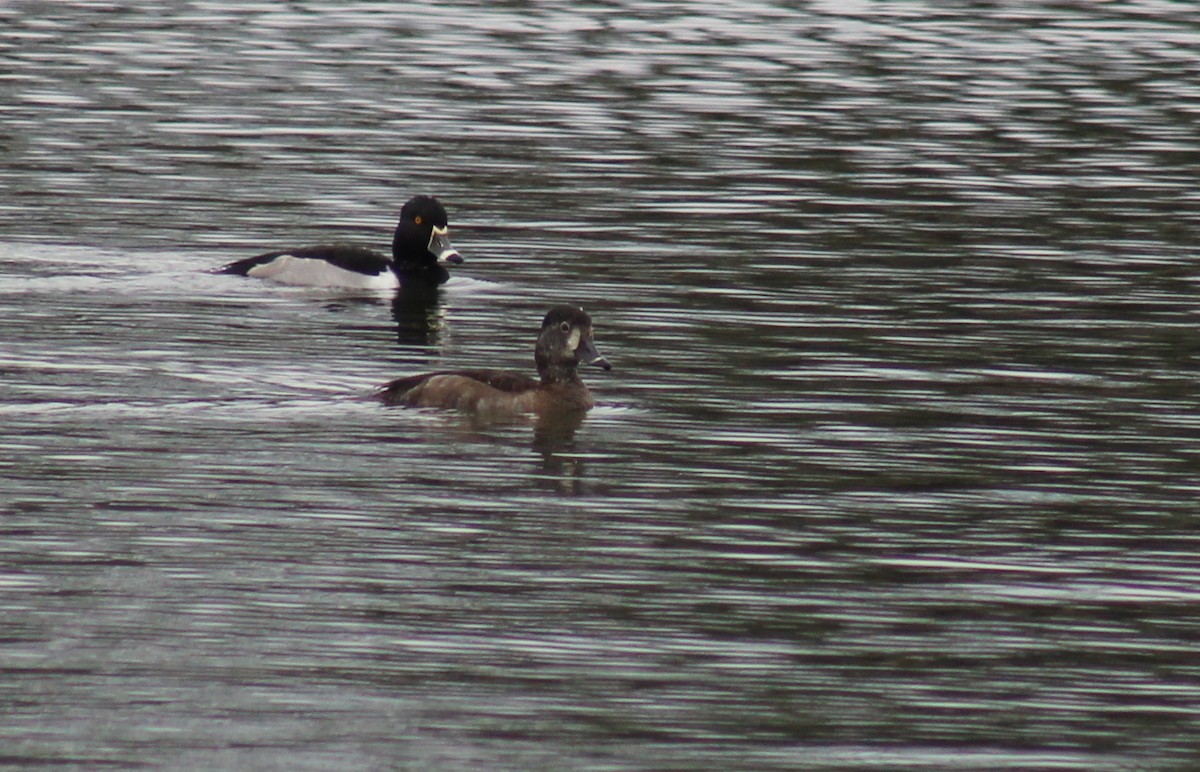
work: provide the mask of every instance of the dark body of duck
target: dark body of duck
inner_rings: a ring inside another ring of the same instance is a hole
[[[591,318],[580,308],[565,305],[552,308],[545,316],[535,348],[535,360],[540,380],[520,374],[496,370],[470,370],[437,372],[397,379],[385,385],[376,395],[387,405],[454,409],[484,416],[501,416],[531,413],[540,415],[586,411],[594,405],[590,392],[579,377],[577,369],[580,364],[597,366],[609,371],[611,365],[595,348]]]
[[[448,217],[442,204],[435,197],[420,195],[412,198],[403,206],[393,239],[391,257],[374,250],[353,245],[331,244],[279,250],[236,261],[220,268],[217,272],[263,278],[291,285],[337,287],[360,289],[434,289],[449,279],[446,263],[461,264],[462,258],[448,240]]]

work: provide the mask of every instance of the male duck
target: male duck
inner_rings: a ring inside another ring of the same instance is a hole
[[[217,272],[264,278],[291,285],[337,287],[360,289],[435,288],[449,279],[444,263],[460,264],[464,261],[448,240],[448,217],[442,204],[435,197],[419,195],[411,199],[403,206],[393,240],[391,258],[375,250],[352,245],[330,244],[275,251],[236,261],[220,268]]]
[[[611,365],[596,349],[593,339],[592,319],[581,308],[563,305],[552,308],[545,316],[535,348],[535,360],[540,380],[516,373],[494,370],[443,371],[397,379],[385,385],[376,395],[386,405],[455,409],[483,416],[506,416],[527,413],[538,414],[584,412],[594,405],[589,391],[576,372],[580,363],[611,370]]]

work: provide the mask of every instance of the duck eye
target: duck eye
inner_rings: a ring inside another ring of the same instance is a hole
[[[560,323],[560,330],[564,333],[570,332],[571,327],[568,322],[564,321],[564,322]]]

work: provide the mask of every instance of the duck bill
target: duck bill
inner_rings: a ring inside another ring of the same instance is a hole
[[[609,361],[600,354],[591,340],[584,339],[576,349],[576,355],[582,364],[599,367],[606,371],[611,370],[611,365]]]
[[[434,255],[438,261],[455,264],[463,264],[463,259],[457,251],[451,244],[448,238],[448,227],[439,228],[435,227],[432,232],[428,247],[428,251]]]

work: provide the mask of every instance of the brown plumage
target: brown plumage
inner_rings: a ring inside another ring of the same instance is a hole
[[[590,393],[578,376],[577,368],[580,363],[610,369],[611,365],[595,349],[591,319],[582,309],[571,306],[555,306],[545,316],[535,348],[535,359],[540,380],[516,373],[494,370],[443,371],[401,378],[386,384],[376,395],[387,405],[454,409],[487,416],[498,416],[518,414],[585,411],[594,405]]]

